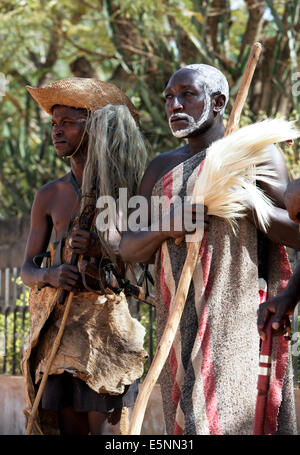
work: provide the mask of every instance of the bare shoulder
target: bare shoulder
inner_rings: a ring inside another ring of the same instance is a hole
[[[182,147],[171,151],[165,152],[157,156],[151,161],[146,170],[143,177],[140,187],[140,194],[149,197],[152,193],[153,188],[156,183],[162,177],[173,168],[189,157],[186,154],[186,146]]]
[[[266,147],[266,148],[269,154],[270,160],[270,162],[275,169],[276,170],[283,170],[287,172],[287,170],[283,153],[279,146],[272,144]]]
[[[286,194],[292,194],[298,196],[300,196],[300,178],[290,181],[287,187]]]
[[[275,145],[268,145],[267,149],[269,156],[269,162],[276,174],[275,180],[277,181],[276,185],[272,185],[265,183],[261,183],[260,187],[261,186],[264,191],[273,201],[277,206],[281,208],[285,208],[283,196],[287,186],[289,182],[289,177],[288,172],[283,153],[279,147]]]
[[[41,187],[38,189],[37,193],[44,194],[46,194],[50,192],[56,191],[60,188],[61,184],[67,183],[69,178],[69,173],[57,179],[51,181],[45,184]]]
[[[59,193],[60,193],[62,184],[67,183],[68,179],[68,173],[62,177],[49,182],[38,189],[35,195],[35,200],[34,198],[33,206],[37,206],[44,211],[47,212],[48,204],[53,201],[54,198],[58,197]]]

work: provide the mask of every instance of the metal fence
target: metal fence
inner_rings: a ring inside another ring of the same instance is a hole
[[[23,350],[29,330],[29,316],[28,307],[26,299],[26,295],[28,291],[18,278],[20,274],[19,268],[5,269],[0,270],[0,363],[0,370],[2,374],[13,374],[11,375],[21,374],[20,363]]]

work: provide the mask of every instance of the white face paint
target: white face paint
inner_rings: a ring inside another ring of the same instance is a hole
[[[197,119],[187,114],[183,113],[172,114],[169,118],[169,126],[171,130],[173,135],[178,138],[182,138],[187,137],[191,134],[198,130],[207,120],[209,116],[210,108],[210,102],[211,104],[210,96],[206,93],[204,93],[204,104],[203,111],[199,118]],[[181,129],[174,130],[174,124],[171,122],[174,120],[178,120],[180,119],[187,120],[188,124],[185,128]]]
[[[226,101],[223,107],[220,111],[220,115],[223,115],[229,96],[229,90],[228,83],[224,75],[216,68],[209,65],[201,64],[192,64],[181,68],[184,69],[190,69],[196,71],[200,77],[204,88],[204,107],[202,113],[198,119],[195,118],[183,113],[172,114],[169,119],[169,125],[173,135],[178,138],[186,137],[195,132],[208,120],[211,103],[211,96],[215,93],[219,92],[225,95]],[[189,122],[185,128],[178,130],[173,130],[175,124],[172,123],[172,120],[181,118]]]

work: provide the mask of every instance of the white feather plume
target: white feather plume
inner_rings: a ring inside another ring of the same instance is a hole
[[[294,123],[281,119],[272,119],[252,124],[242,128],[231,134],[215,142],[208,148],[202,171],[196,182],[192,201],[204,203],[208,208],[208,214],[217,216],[227,219],[234,228],[234,219],[245,215],[250,203],[256,214],[259,225],[263,230],[267,229],[273,205],[271,201],[260,188],[256,187],[256,182],[264,182],[274,185],[279,185],[275,172],[270,163],[270,151],[266,149],[268,145],[300,137],[300,131],[294,127]]]

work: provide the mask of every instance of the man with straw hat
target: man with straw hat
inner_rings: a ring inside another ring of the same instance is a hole
[[[54,82],[45,88],[26,87],[34,99],[52,118],[52,140],[58,156],[70,159],[71,171],[62,177],[43,186],[36,194],[31,213],[31,225],[21,274],[23,282],[32,288],[30,295],[31,331],[28,346],[25,352],[22,365],[26,383],[26,396],[29,409],[24,411],[27,418],[33,405],[39,383],[49,363],[49,354],[62,320],[65,305],[60,302],[58,297],[61,292],[73,292],[73,300],[58,350],[52,363],[33,428],[36,433],[87,434],[119,433],[121,410],[133,406],[137,393],[137,379],[143,374],[143,363],[147,355],[143,348],[144,329],[139,322],[131,317],[124,294],[112,291],[119,285],[109,286],[115,279],[111,266],[117,271],[119,277],[124,275],[124,267],[118,256],[118,237],[115,231],[113,241],[109,241],[103,233],[83,227],[86,223],[85,215],[89,213],[91,200],[94,209],[98,198],[108,195],[116,199],[118,187],[126,187],[130,196],[136,192],[145,165],[146,151],[138,126],[137,111],[126,95],[114,85],[94,79],[68,78]],[[71,263],[70,258],[77,254],[79,258],[78,264]],[[46,253],[50,239],[54,240],[50,247],[50,253]],[[41,267],[44,255],[49,263]]]
[[[256,216],[249,210],[248,215],[240,219],[234,232],[221,213],[227,204],[221,207],[219,216],[211,216],[199,250],[198,259],[169,356],[160,376],[165,420],[168,434],[252,434],[257,391],[259,344],[256,322],[257,307],[268,285],[268,292],[272,295],[278,294],[290,275],[288,260],[282,243],[294,248],[300,247],[297,225],[289,219],[283,201],[283,191],[288,181],[286,167],[280,151],[271,144],[266,152],[272,169],[276,171],[276,178],[284,187],[269,184],[267,179],[260,185],[277,206],[269,210],[269,224],[265,236],[257,227]],[[187,139],[188,143],[177,149],[158,156],[150,164],[143,177],[140,193],[150,201],[156,196],[169,198],[191,196],[196,181],[207,160],[208,152],[215,144],[214,153],[224,149],[225,157],[215,155],[216,169],[218,160],[225,161],[227,156],[239,153],[239,145],[258,141],[255,125],[250,125],[253,132],[239,134],[238,141],[234,133],[223,139],[225,130],[222,117],[229,95],[227,80],[217,68],[202,64],[185,66],[173,74],[165,89],[165,108],[173,136]],[[119,252],[124,261],[147,262],[155,259],[155,285],[157,300],[157,337],[162,338],[174,306],[179,282],[189,247],[185,241],[174,241],[192,230],[182,222],[182,213],[172,207],[169,211],[170,224],[168,229],[158,229],[158,220],[152,218],[150,227],[134,232],[123,233]],[[282,336],[273,346],[273,360],[269,402],[267,410],[266,433],[292,434],[296,432],[295,413],[291,364],[288,360],[287,342]],[[210,196],[216,205],[222,194],[222,180],[216,179],[210,183],[212,190]],[[189,203],[185,212],[195,220],[201,206]],[[260,129],[260,140],[268,131],[267,124]],[[257,196],[255,184],[252,184],[252,195]],[[214,185],[219,188],[220,194],[214,194]],[[251,207],[253,199],[245,203]],[[159,351],[164,352],[164,344]]]

